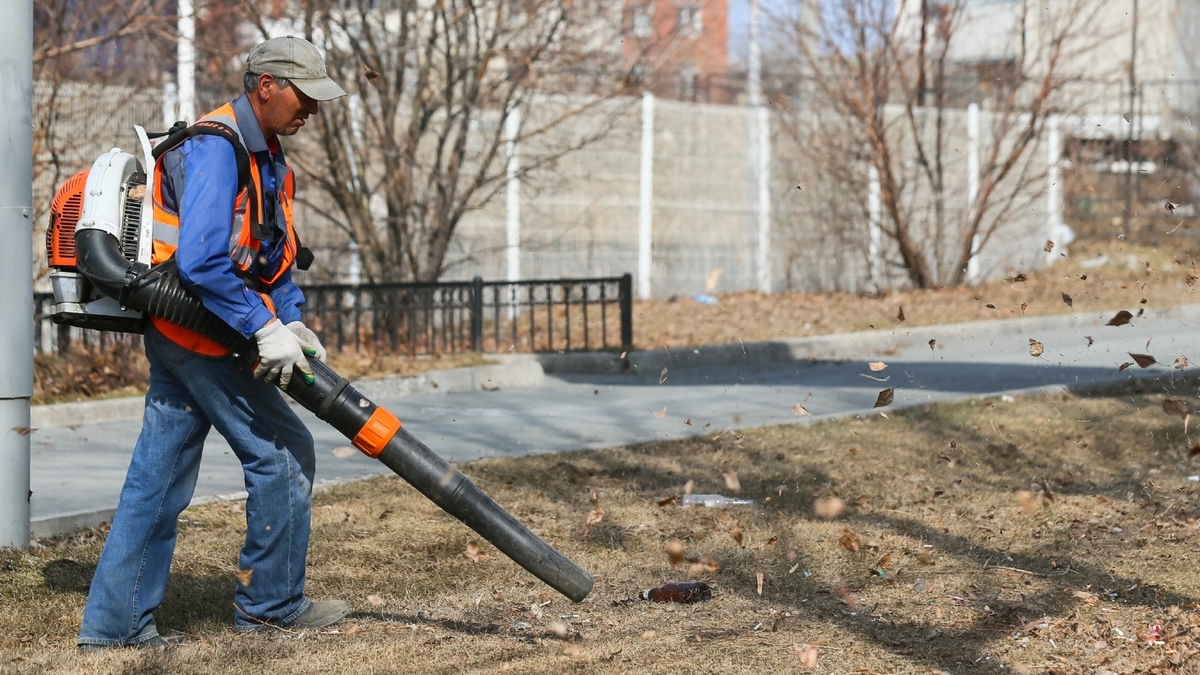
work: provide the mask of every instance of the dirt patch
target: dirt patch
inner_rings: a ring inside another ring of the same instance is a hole
[[[597,577],[594,593],[577,606],[559,596],[392,476],[341,486],[317,495],[308,587],[314,597],[345,597],[354,611],[334,630],[233,635],[231,596],[244,519],[242,503],[212,504],[184,512],[169,593],[158,615],[159,626],[191,635],[190,645],[161,656],[130,651],[83,657],[72,648],[87,584],[102,544],[101,531],[50,540],[28,552],[0,551],[0,672],[244,672],[268,667],[298,673],[344,672],[359,667],[388,672],[799,672],[958,673],[1195,672],[1200,642],[1200,580],[1194,572],[1200,551],[1200,462],[1176,401],[1190,401],[1200,381],[1178,375],[1086,396],[1056,395],[926,406],[862,418],[741,431],[598,451],[472,462],[461,468],[508,510]],[[712,601],[688,605],[648,603],[636,594],[669,580],[708,580],[716,587]],[[696,493],[738,491],[755,505],[720,509],[681,507],[675,499],[690,481]]]

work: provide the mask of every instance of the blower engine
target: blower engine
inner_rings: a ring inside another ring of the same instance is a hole
[[[70,178],[54,197],[47,243],[55,300],[54,321],[90,329],[141,332],[149,314],[201,333],[228,348],[250,368],[257,356],[257,346],[205,308],[180,282],[173,260],[151,267],[152,206],[145,197],[153,194],[153,175],[143,167],[153,168],[156,155],[143,128],[135,127],[141,144],[143,161],[116,148],[100,156],[89,170]],[[594,577],[544,541],[487,496],[464,475],[401,427],[396,416],[366,398],[341,376],[314,357],[308,357],[315,381],[294,376],[286,393],[306,409],[341,432],[363,453],[381,462],[448,513],[461,521],[527,570],[575,602],[581,602],[593,589]],[[171,138],[158,150],[171,147]]]
[[[81,171],[60,187],[52,201],[49,227],[46,234],[46,248],[55,303],[51,318],[56,323],[97,330],[142,333],[145,322],[144,312],[121,306],[117,299],[105,294],[77,269],[76,230],[95,229],[110,234],[118,240],[123,258],[148,269],[151,258],[152,230],[152,209],[143,203],[153,186],[149,185],[145,167],[153,167],[154,160],[148,136],[141,126],[136,128],[142,147],[144,163],[131,154],[115,148],[101,155],[89,170]]]

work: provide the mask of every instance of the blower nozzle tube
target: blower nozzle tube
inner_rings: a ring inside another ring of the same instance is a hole
[[[377,459],[444,510],[454,516],[531,573],[573,601],[580,602],[589,594],[594,584],[593,576],[545,542],[480,490],[470,480],[400,426],[400,422],[390,412],[370,401],[328,366],[312,357],[308,358],[315,377],[312,385],[297,377],[286,392],[302,406],[344,434],[364,453]],[[76,231],[77,269],[105,294],[117,299],[124,305],[204,334],[252,361],[257,351],[255,342],[245,338],[205,308],[198,298],[188,291],[166,264],[149,269],[124,259],[117,239],[101,229],[80,229]]]

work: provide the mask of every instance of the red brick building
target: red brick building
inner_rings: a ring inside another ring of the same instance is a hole
[[[726,86],[728,63],[728,0],[625,0],[624,25],[624,55],[631,62],[637,62],[636,71],[645,90],[666,98],[727,104],[733,100]]]

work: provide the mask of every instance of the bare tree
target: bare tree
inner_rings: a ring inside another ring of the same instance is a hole
[[[902,269],[910,285],[925,288],[964,283],[969,261],[992,240],[1007,222],[1041,195],[1046,178],[1045,158],[1034,151],[1044,139],[1050,119],[1079,109],[1080,64],[1102,41],[1096,19],[1100,3],[1076,0],[1035,7],[1035,18],[1021,12],[1002,59],[985,64],[956,56],[956,41],[966,40],[967,0],[833,0],[811,4],[788,25],[789,43],[808,76],[803,104],[790,115],[783,128],[797,138],[830,178],[848,186],[862,186],[869,169],[878,177],[880,224],[887,246],[880,252]],[[954,160],[961,155],[962,142],[951,142],[962,127],[968,103],[980,104],[990,142],[981,144],[977,194],[968,205],[962,168]],[[862,190],[844,195],[865,217],[868,203]]]
[[[110,147],[121,139],[91,137],[89,120],[103,119],[97,110],[113,103],[115,98],[100,95],[98,86],[117,85],[128,87],[157,84],[164,55],[170,48],[169,31],[175,20],[168,8],[169,0],[35,0],[33,62],[35,84],[34,145],[35,222],[43,227],[52,190],[65,178],[86,166],[80,164],[79,155],[87,153],[80,148]],[[45,259],[35,254],[35,278],[46,274]]]
[[[607,93],[616,93],[624,83],[620,45],[612,38],[620,28],[621,6],[565,0],[523,0],[515,2],[474,2],[470,0],[348,0],[332,7],[327,3],[307,2],[299,25],[284,27],[254,15],[261,34],[300,33],[324,49],[332,76],[351,93],[348,102],[325,106],[315,120],[320,152],[293,152],[292,161],[327,199],[310,203],[359,245],[365,276],[372,281],[435,280],[445,271],[447,250],[463,216],[486,205],[504,186],[508,116],[522,110],[517,141],[530,145],[596,104]],[[594,138],[585,133],[562,146],[522,157],[521,170],[525,174]]]

